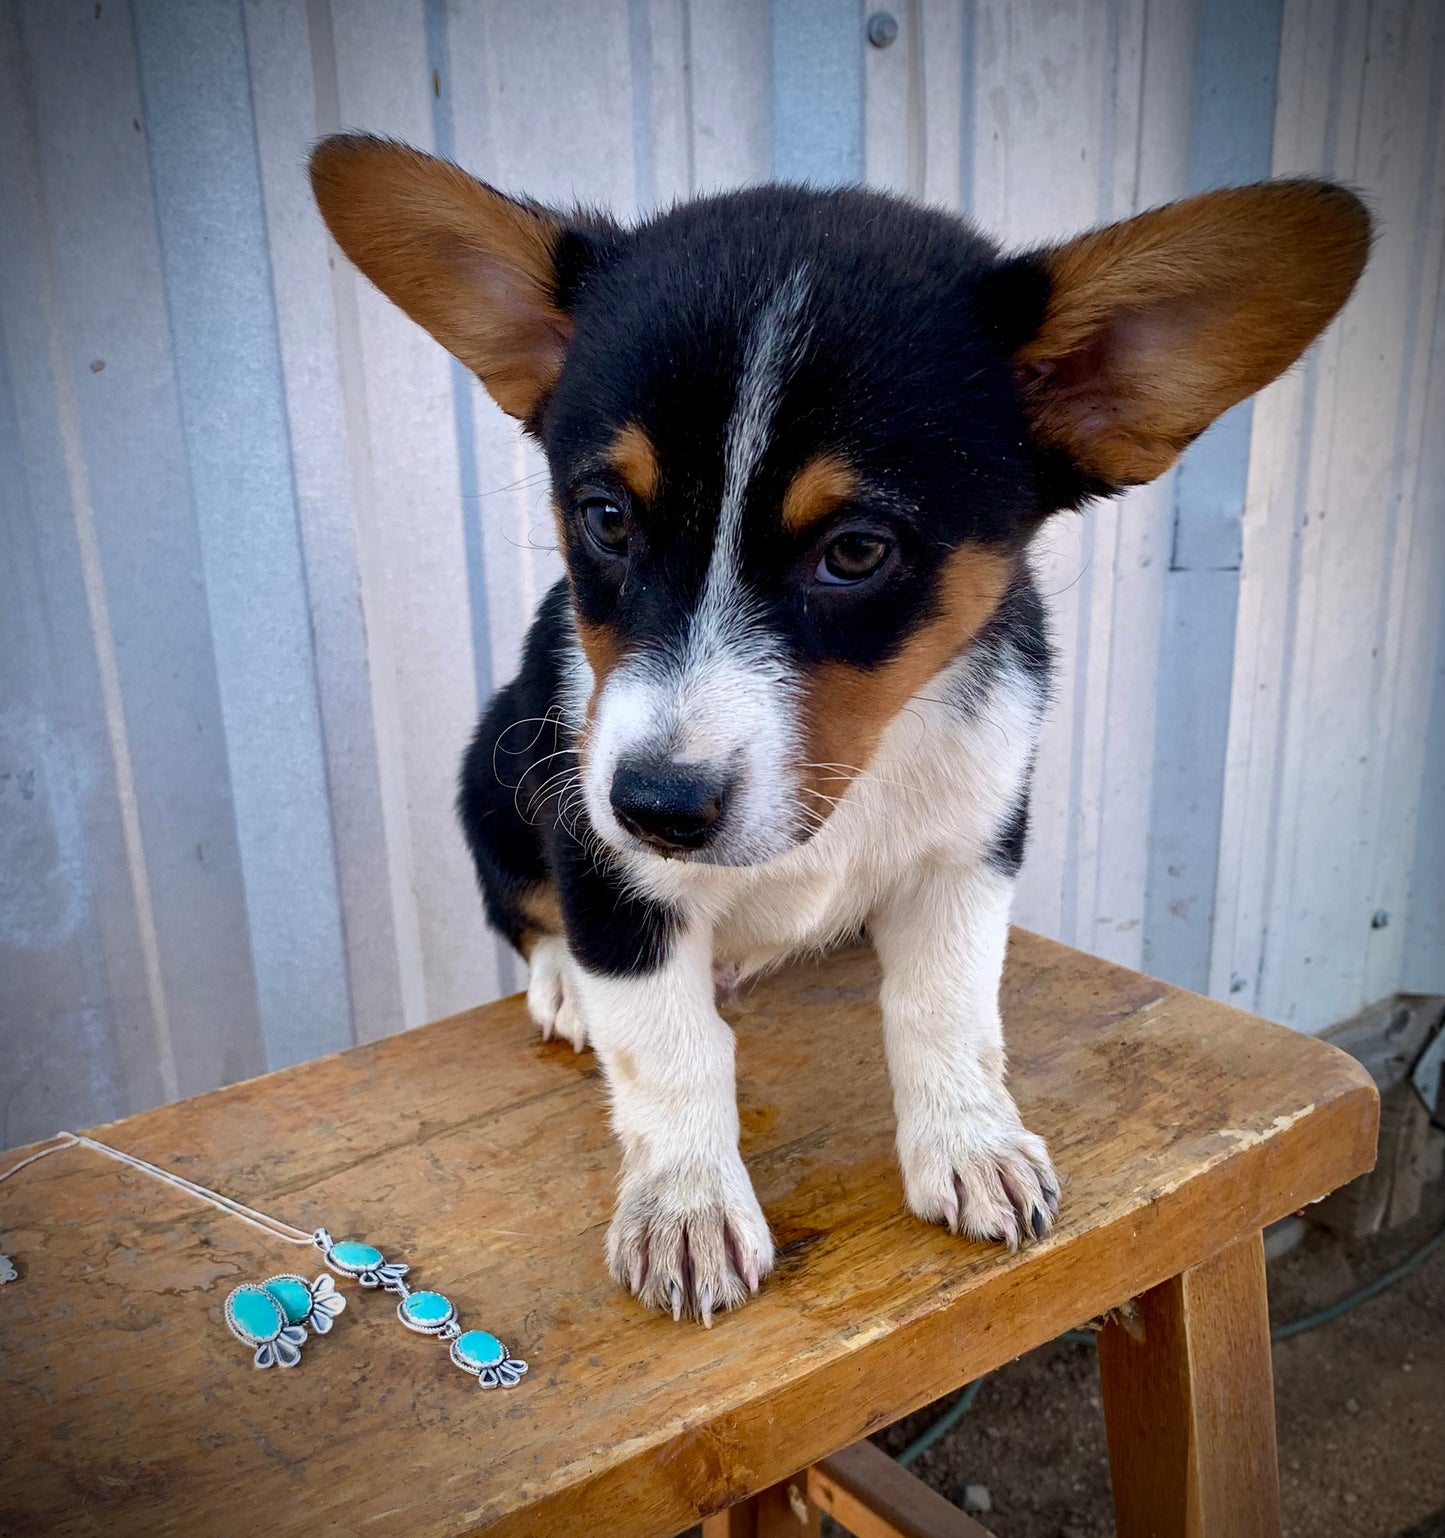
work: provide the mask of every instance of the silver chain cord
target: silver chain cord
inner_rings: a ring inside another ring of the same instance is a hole
[[[84,1147],[172,1186],[233,1216],[266,1234],[292,1244],[314,1245],[318,1241],[315,1233],[305,1232],[276,1218],[130,1154],[83,1135],[65,1131],[57,1134],[52,1143],[0,1172],[1,1183],[38,1160],[71,1147]]]

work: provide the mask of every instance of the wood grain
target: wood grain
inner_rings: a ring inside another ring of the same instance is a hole
[[[762,1491],[748,1499],[705,1518],[702,1524],[702,1538],[819,1538],[821,1531],[821,1509],[809,1499],[809,1471],[805,1470]]]
[[[816,1464],[808,1472],[808,1491],[814,1502],[856,1538],[992,1538],[987,1529],[944,1498],[870,1441],[863,1440]]]
[[[0,1420],[16,1430],[0,1456],[0,1531],[201,1537],[232,1534],[238,1502],[263,1516],[274,1537],[386,1525],[413,1538],[473,1533],[669,1535],[768,1486],[1086,1319],[1160,1283],[1358,1174],[1373,1158],[1378,1099],[1366,1073],[1333,1047],[1016,931],[1002,999],[1025,1120],[1049,1140],[1065,1186],[1061,1223],[1048,1242],[1013,1256],[921,1224],[903,1210],[870,952],[853,950],[786,971],[726,1010],[736,1027],[743,1151],[779,1248],[779,1268],[758,1299],[707,1331],[645,1314],[608,1280],[602,1249],[617,1161],[593,1058],[537,1039],[520,997],[96,1130],[99,1137],[308,1228],[365,1238],[413,1265],[412,1283],[444,1289],[467,1323],[495,1331],[533,1370],[517,1391],[486,1393],[449,1365],[442,1347],[402,1330],[387,1299],[346,1287],[351,1307],[293,1371],[256,1372],[222,1324],[222,1302],[233,1285],[312,1262],[166,1187],[79,1149],[56,1153],[0,1187],[0,1247],[17,1258],[22,1279],[0,1289]]]
[[[1099,1353],[1118,1538],[1278,1538],[1281,1530],[1271,1358],[1262,1236],[1256,1231],[1139,1299],[1141,1337],[1111,1319],[1099,1336]]]

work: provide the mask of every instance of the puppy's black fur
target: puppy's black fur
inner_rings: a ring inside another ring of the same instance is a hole
[[[542,925],[526,904],[554,884],[573,949],[585,966],[604,975],[626,975],[651,970],[662,960],[675,918],[668,905],[633,895],[614,862],[579,825],[586,812],[567,803],[564,790],[577,768],[577,748],[564,724],[563,677],[572,632],[566,580],[550,589],[529,632],[518,676],[496,694],[484,713],[462,763],[457,808],[477,870],[488,921],[524,954]]]
[[[884,665],[937,610],[944,556],[965,542],[1000,547],[1017,558],[1041,519],[1099,489],[1032,444],[1009,358],[1020,340],[1036,329],[1048,300],[1048,276],[1036,261],[1001,262],[994,246],[950,217],[867,191],[766,187],[693,202],[627,233],[596,219],[567,237],[558,294],[575,321],[575,335],[557,386],[528,426],[547,451],[577,615],[611,631],[622,646],[680,644],[708,565],[722,493],[724,434],[757,301],[802,268],[809,280],[805,338],[750,495],[742,537],[745,579],[766,625],[801,669],[833,660],[866,670]],[[520,947],[534,927],[523,900],[551,880],[557,881],[571,945],[585,965],[613,974],[651,969],[663,953],[673,917],[663,905],[631,897],[614,864],[586,835],[584,810],[561,807],[557,791],[576,759],[563,730],[563,672],[573,623],[563,583],[542,604],[517,678],[490,704],[462,766],[459,807],[492,923]],[[863,512],[881,518],[899,542],[892,572],[866,594],[833,594],[799,583],[837,522],[792,536],[775,515],[790,479],[821,450],[841,451],[868,490]],[[666,469],[662,495],[636,517],[624,601],[622,568],[596,555],[577,513],[583,495],[627,496],[605,461],[611,438],[628,423],[641,423]],[[1021,558],[1007,595],[981,637],[970,688],[986,696],[996,667],[1017,657],[1042,681],[1050,661],[1044,610]],[[1027,791],[997,842],[1001,866],[1018,869],[1027,821]]]

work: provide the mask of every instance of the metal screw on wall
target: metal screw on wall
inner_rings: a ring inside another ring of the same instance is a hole
[[[896,40],[899,30],[899,25],[895,16],[887,12],[881,11],[871,14],[867,21],[866,32],[869,43],[876,48],[886,48]]]

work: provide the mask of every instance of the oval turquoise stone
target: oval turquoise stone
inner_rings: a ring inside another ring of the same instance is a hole
[[[497,1364],[504,1359],[505,1353],[500,1341],[487,1331],[471,1330],[463,1333],[454,1343],[456,1352],[470,1364],[478,1368]]]
[[[305,1283],[293,1278],[278,1278],[264,1284],[264,1289],[281,1307],[288,1323],[301,1323],[308,1317],[312,1308],[311,1292]]]
[[[364,1270],[381,1264],[383,1259],[381,1252],[372,1246],[356,1241],[342,1241],[333,1245],[329,1253],[330,1257],[342,1266],[359,1270]]]
[[[442,1324],[452,1313],[452,1305],[443,1295],[432,1291],[419,1291],[410,1295],[405,1301],[405,1314],[414,1322],[428,1324]]]
[[[228,1301],[228,1314],[237,1329],[255,1345],[276,1338],[286,1322],[280,1305],[261,1287],[247,1284],[235,1290]]]

